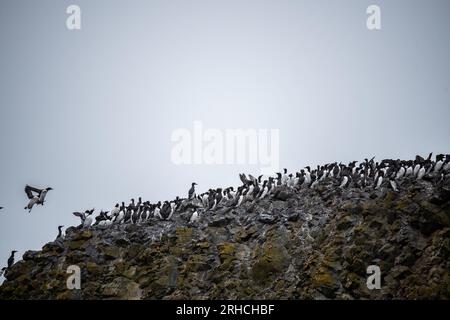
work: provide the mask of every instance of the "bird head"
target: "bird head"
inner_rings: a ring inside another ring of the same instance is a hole
[[[53,188],[49,187],[45,189],[48,191],[53,190]]]

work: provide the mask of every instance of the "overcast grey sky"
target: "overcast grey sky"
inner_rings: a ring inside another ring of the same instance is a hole
[[[218,186],[238,185],[238,172],[258,172],[258,166],[242,165],[174,165],[171,160],[171,133],[178,128],[191,129],[195,120],[200,120],[205,127],[223,130],[233,128],[280,129],[280,165],[294,170],[309,164],[313,165],[336,161],[360,160],[366,157],[412,158],[416,153],[449,152],[450,50],[448,34],[450,30],[450,2],[446,0],[395,1],[365,0],[328,1],[198,0],[107,1],[95,0],[48,1],[0,0],[0,206],[6,207],[0,213],[0,264],[5,265],[11,249],[19,250],[18,258],[28,249],[36,250],[56,236],[58,225],[77,225],[78,221],[70,212],[89,208],[108,209],[117,202],[140,196],[151,201],[172,199],[177,195],[185,196],[191,182],[197,181],[199,191]],[[38,206],[29,214],[23,208],[27,202],[23,189],[26,184],[53,188],[44,207]],[[71,4],[80,5],[82,12],[82,30],[70,31],[66,28],[66,7]],[[381,6],[382,31],[369,31],[366,27],[366,9],[371,3]]]

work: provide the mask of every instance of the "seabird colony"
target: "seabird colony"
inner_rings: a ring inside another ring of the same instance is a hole
[[[332,183],[335,188],[358,188],[362,190],[381,190],[385,188],[398,192],[401,188],[401,181],[406,180],[419,180],[426,179],[436,184],[440,184],[450,179],[450,155],[438,154],[433,161],[431,152],[426,159],[417,155],[414,160],[397,160],[387,159],[377,162],[373,158],[360,163],[353,161],[346,165],[336,162],[318,166],[314,169],[309,166],[305,167],[298,172],[290,173],[286,169],[264,179],[262,175],[256,178],[251,175],[240,174],[239,177],[242,183],[236,190],[232,187],[212,189],[200,194],[196,194],[196,182],[192,183],[186,198],[177,197],[173,200],[154,203],[144,201],[139,197],[137,203],[133,198],[127,206],[125,202],[117,203],[111,211],[101,211],[97,216],[93,217],[94,209],[90,209],[83,212],[73,212],[81,221],[79,228],[107,228],[114,225],[127,224],[139,224],[151,219],[169,221],[174,215],[188,211],[192,213],[188,224],[194,224],[200,219],[202,214],[220,208],[236,208],[249,201],[253,202],[267,197],[282,187],[294,190],[309,189],[315,189],[322,183]],[[52,188],[39,189],[27,185],[24,190],[30,201],[25,208],[30,212],[34,205],[43,205],[47,194]],[[13,250],[7,262],[8,266],[1,269],[1,275],[9,269],[14,263],[14,255],[17,251]],[[62,226],[58,226],[58,233],[57,240],[63,238]]]
[[[136,202],[133,198],[127,206],[125,202],[117,203],[111,211],[102,211],[93,220],[90,216],[94,210],[88,210],[83,213],[77,212],[72,213],[81,219],[81,227],[86,228],[90,227],[105,228],[120,224],[139,224],[151,219],[167,221],[177,214],[187,211],[191,213],[189,224],[197,222],[202,215],[217,208],[236,208],[247,202],[252,202],[267,197],[281,187],[287,187],[293,190],[299,190],[304,188],[315,189],[322,183],[331,181],[335,188],[358,188],[363,190],[370,189],[379,190],[385,188],[398,192],[401,187],[401,182],[406,179],[413,180],[428,179],[438,184],[450,178],[450,155],[439,154],[432,161],[432,153],[426,159],[420,156],[416,156],[415,160],[397,160],[387,159],[377,162],[373,158],[360,163],[353,161],[346,165],[338,162],[318,166],[313,170],[309,165],[295,173],[289,173],[286,169],[264,179],[262,175],[256,178],[251,175],[239,174],[242,185],[234,189],[233,187],[212,189],[196,195],[196,182],[192,183],[186,198],[177,197],[173,200],[154,203],[143,201],[140,196]]]

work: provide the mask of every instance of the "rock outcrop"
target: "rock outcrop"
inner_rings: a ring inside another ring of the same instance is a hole
[[[237,208],[220,208],[202,213],[198,222],[190,225],[188,213],[175,214],[171,221],[150,220],[140,225],[128,224],[116,225],[108,229],[91,228],[87,229],[69,228],[64,239],[48,243],[39,251],[28,251],[7,273],[6,280],[0,288],[0,299],[450,299],[450,187],[447,182],[438,186],[432,181],[405,179],[399,186],[399,193],[385,187],[379,190],[350,188],[344,189],[325,183],[319,185],[316,190],[309,189],[293,190],[283,186],[265,199],[245,203]],[[366,286],[368,265],[378,265],[381,271],[381,289],[369,290]],[[67,268],[75,264],[81,269],[81,289],[67,289],[66,282],[68,277]]]

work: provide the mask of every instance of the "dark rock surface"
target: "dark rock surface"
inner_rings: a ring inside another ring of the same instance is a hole
[[[186,215],[178,214],[170,221],[151,220],[140,225],[118,225],[106,230],[68,228],[65,239],[46,244],[41,251],[28,251],[7,273],[6,280],[0,288],[0,299],[432,299],[450,299],[450,185],[435,186],[431,181],[417,181],[404,181],[398,193],[385,189],[338,189],[325,183],[314,189],[303,189],[296,191],[283,187],[271,196],[253,203],[247,202],[237,209],[222,208],[202,214],[198,223],[188,224]],[[81,290],[70,290],[66,288],[67,267],[75,264],[81,268]],[[366,285],[368,265],[378,265],[381,270],[381,290],[369,290]]]

